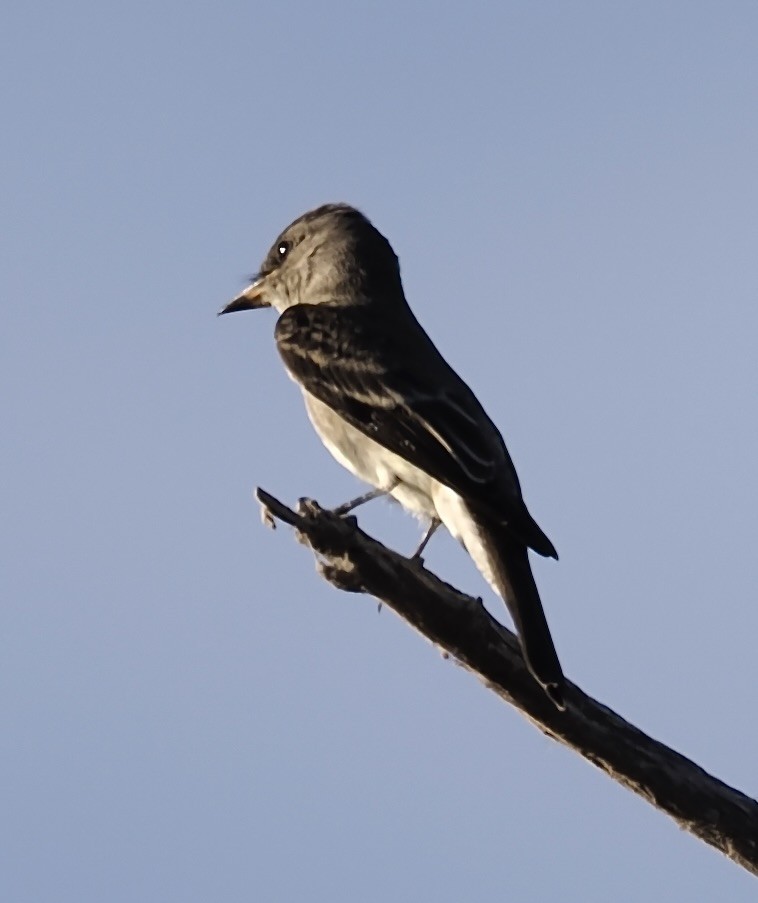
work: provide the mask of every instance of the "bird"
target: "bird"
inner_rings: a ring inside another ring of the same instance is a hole
[[[299,385],[311,423],[332,457],[373,489],[335,510],[342,514],[379,495],[390,496],[410,512],[427,520],[429,528],[417,556],[440,523],[462,544],[483,576],[505,603],[515,625],[527,668],[556,707],[564,710],[565,681],[530,565],[529,550],[557,560],[555,547],[527,510],[513,463],[501,435],[470,388],[450,366],[419,323],[405,298],[398,259],[390,243],[362,212],[346,203],[329,203],[302,214],[281,232],[268,252],[257,275],[219,314],[271,307],[279,314],[274,330],[276,345],[289,376]]]

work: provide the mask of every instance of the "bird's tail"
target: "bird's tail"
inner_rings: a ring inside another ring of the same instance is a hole
[[[516,627],[524,656],[529,670],[556,706],[562,710],[566,708],[563,698],[564,678],[531,569],[527,547],[512,535],[504,525],[482,522],[480,536],[487,550],[493,581],[497,590],[504,600]]]

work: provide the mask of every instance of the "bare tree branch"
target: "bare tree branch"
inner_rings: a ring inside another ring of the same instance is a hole
[[[587,760],[673,818],[683,828],[708,843],[752,873],[758,875],[758,802],[716,779],[682,755],[651,738],[568,681],[566,688],[567,711],[558,712],[527,671],[515,636],[491,617],[479,599],[464,595],[426,570],[421,562],[407,559],[381,545],[357,528],[355,517],[341,518],[308,500],[301,500],[296,513],[259,488],[257,495],[268,523],[273,516],[295,528],[300,539],[318,555],[320,573],[339,589],[370,594],[386,604],[430,641],[448,653],[508,703],[516,707],[544,733],[576,751]]]

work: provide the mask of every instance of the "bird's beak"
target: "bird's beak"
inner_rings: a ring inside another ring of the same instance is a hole
[[[265,298],[265,277],[259,277],[254,280],[250,286],[237,296],[219,312],[219,315],[227,314],[233,312],[256,309],[271,306],[270,301]]]

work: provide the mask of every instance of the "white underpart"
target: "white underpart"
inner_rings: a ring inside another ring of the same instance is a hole
[[[493,567],[477,526],[463,498],[453,490],[433,478],[417,467],[390,451],[349,424],[333,410],[310,394],[302,390],[309,418],[323,443],[338,462],[361,480],[392,495],[405,509],[425,519],[438,517],[453,536],[462,543],[487,581],[497,593],[493,575]]]

